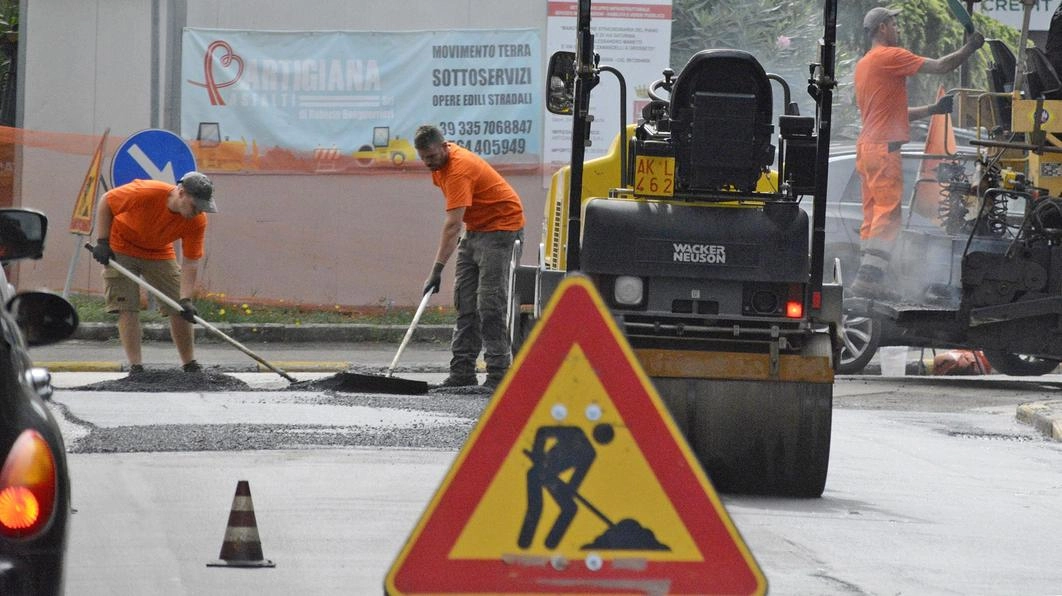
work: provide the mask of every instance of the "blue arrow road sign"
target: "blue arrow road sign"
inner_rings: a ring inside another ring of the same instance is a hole
[[[112,174],[111,178],[113,186],[119,186],[137,179],[150,179],[174,183],[185,173],[196,170],[196,164],[194,156],[187,144],[181,137],[169,131],[161,129],[146,129],[131,135],[116,151],[112,160]]]

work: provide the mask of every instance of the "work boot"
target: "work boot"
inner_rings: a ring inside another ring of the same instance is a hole
[[[960,289],[956,287],[943,284],[931,284],[925,291],[924,298],[929,304],[946,306],[953,305],[957,306],[961,299]]]
[[[132,376],[142,374],[146,371],[145,370],[142,364],[130,364],[128,372],[128,376]]]
[[[182,366],[183,371],[189,373],[199,373],[203,372],[203,368],[197,361],[193,359]]]
[[[482,384],[483,387],[488,388],[493,390],[497,388],[502,381],[504,377],[504,373],[488,373],[486,378]]]
[[[463,374],[451,372],[449,376],[439,385],[443,387],[457,387],[474,386],[478,384],[478,381],[474,373],[467,373]]]
[[[884,300],[898,300],[900,296],[886,285],[884,271],[877,267],[866,265],[861,265],[857,272],[855,281],[851,285],[849,289],[852,296],[871,299]]]

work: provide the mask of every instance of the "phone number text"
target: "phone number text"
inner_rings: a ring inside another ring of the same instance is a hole
[[[516,154],[522,154],[526,152],[526,138],[515,138],[493,139],[450,139],[450,141],[468,150],[481,156]]]
[[[509,120],[461,121],[444,121],[439,123],[439,128],[446,137],[457,136],[496,135],[505,134],[509,135],[528,134],[532,132],[532,120],[522,120],[515,119]]]

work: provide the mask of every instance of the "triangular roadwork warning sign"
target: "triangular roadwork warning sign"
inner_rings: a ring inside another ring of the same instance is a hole
[[[109,131],[109,127],[104,132],[98,144],[75,203],[72,215],[70,232],[79,235],[91,235],[93,222],[93,211],[97,195],[102,163],[103,153]]]
[[[565,278],[386,576],[387,594],[558,593],[764,594],[767,582],[685,441],[592,284],[582,275]]]

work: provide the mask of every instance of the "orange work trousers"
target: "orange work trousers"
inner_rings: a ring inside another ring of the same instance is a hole
[[[861,178],[862,188],[863,220],[860,230],[860,235],[863,240],[874,239],[891,243],[897,236],[902,224],[902,214],[903,174],[900,150],[889,152],[887,143],[857,143],[855,167]]]

